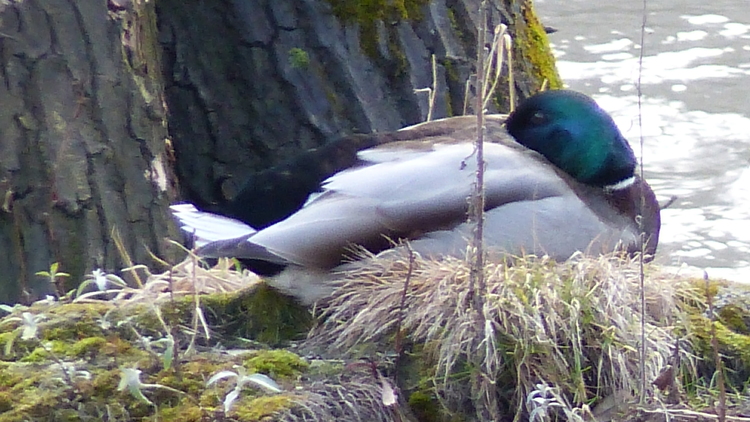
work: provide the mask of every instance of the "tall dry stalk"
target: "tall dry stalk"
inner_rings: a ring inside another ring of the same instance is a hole
[[[482,338],[481,344],[485,344],[485,354],[480,346],[475,354],[475,367],[480,370],[473,375],[472,390],[473,395],[481,399],[477,414],[480,420],[497,421],[500,415],[495,387],[495,374],[491,367],[493,356],[489,353],[495,342],[491,324],[488,331],[488,322],[484,310],[486,289],[485,276],[485,258],[483,241],[484,227],[484,210],[485,202],[484,179],[485,164],[484,157],[484,124],[485,90],[485,59],[484,54],[486,34],[486,0],[480,3],[477,43],[476,82],[476,139],[475,150],[477,167],[474,191],[470,199],[469,218],[474,224],[472,241],[470,243],[468,256],[470,268],[468,299],[475,315],[474,339]]]

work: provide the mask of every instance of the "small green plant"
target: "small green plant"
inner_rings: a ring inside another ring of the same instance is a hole
[[[242,366],[237,365],[233,367],[237,370],[235,371],[226,370],[216,373],[206,382],[206,387],[224,378],[234,378],[236,379],[234,388],[225,396],[224,403],[224,410],[225,414],[229,412],[233,403],[237,400],[242,389],[247,384],[252,383],[257,385],[270,392],[279,393],[282,391],[281,387],[272,379],[266,375],[257,373],[249,375],[246,373],[246,369]]]
[[[189,397],[185,392],[166,386],[158,384],[143,383],[140,379],[140,374],[143,372],[134,368],[121,368],[121,378],[118,387],[118,391],[124,391],[127,389],[132,396],[142,403],[153,406],[156,410],[156,405],[152,402],[144,395],[143,391],[149,389],[160,389],[172,392]]]
[[[58,278],[70,277],[70,274],[64,272],[58,271],[59,267],[59,262],[55,262],[50,265],[49,271],[39,271],[35,273],[36,275],[48,278],[49,283],[54,286],[59,296],[64,296],[65,290],[62,281]]]
[[[38,323],[42,321],[47,318],[42,314],[32,314],[29,312],[23,312],[21,317],[9,317],[6,321],[20,321],[22,330],[21,337],[24,340],[37,339],[39,327]]]
[[[162,316],[160,308],[154,306],[153,309],[155,315],[161,324],[166,334],[161,338],[153,341],[150,336],[143,336],[135,329],[137,328],[131,326],[132,331],[138,338],[140,343],[148,353],[152,354],[156,359],[160,358],[164,369],[170,369],[176,353],[175,348],[175,340],[169,327]],[[160,354],[154,350],[153,345],[163,346],[164,350],[162,354]]]
[[[550,420],[556,420],[553,409],[555,409],[560,413],[564,413],[567,421],[582,422],[586,420],[578,413],[568,410],[572,407],[560,393],[559,388],[551,386],[543,382],[536,384],[536,389],[531,391],[527,396],[526,403],[527,410],[529,411],[529,422],[544,422]]]
[[[310,60],[308,53],[302,49],[298,48],[291,48],[288,53],[289,62],[294,69],[305,69],[309,66]]]
[[[116,275],[107,273],[100,269],[97,269],[92,271],[80,285],[76,292],[76,300],[82,299],[88,297],[116,291],[120,289],[113,290],[113,289],[108,290],[107,287],[112,284],[120,288],[124,288],[128,286],[123,279]],[[82,295],[85,289],[93,283],[97,286],[98,291],[89,293]],[[37,275],[41,275],[38,272]]]
[[[15,322],[20,322],[19,325],[5,344],[4,353],[6,356],[11,354],[16,338],[20,337],[23,340],[39,340],[38,336],[39,330],[39,323],[47,317],[42,314],[33,314],[29,312],[23,312],[20,317],[14,316],[7,317],[3,320],[3,324]],[[9,311],[5,305],[3,310]]]

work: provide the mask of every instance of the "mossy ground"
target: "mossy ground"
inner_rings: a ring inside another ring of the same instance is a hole
[[[131,302],[114,300],[46,301],[27,307],[16,306],[13,313],[0,320],[0,421],[121,420],[201,421],[206,420],[260,420],[261,416],[274,413],[291,400],[283,394],[266,396],[260,388],[246,388],[228,416],[223,414],[223,399],[232,386],[224,381],[208,387],[205,383],[213,374],[239,366],[246,367],[248,373],[260,372],[271,376],[288,390],[293,391],[299,375],[307,370],[307,362],[290,351],[265,349],[233,354],[225,352],[226,345],[239,342],[247,334],[256,346],[288,344],[290,339],[303,337],[311,320],[309,311],[293,304],[290,300],[264,287],[201,296],[199,302],[194,295],[163,296]],[[122,368],[140,369],[144,396],[154,404],[149,404],[118,388],[122,378]],[[190,327],[198,302],[209,326],[196,332]],[[34,334],[25,335],[24,329],[31,320],[28,315],[33,315],[37,325]],[[165,340],[171,337],[176,344],[171,348]]]

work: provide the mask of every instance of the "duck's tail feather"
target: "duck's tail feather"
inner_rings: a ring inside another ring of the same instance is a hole
[[[271,252],[263,246],[253,243],[251,239],[254,233],[232,239],[223,239],[208,243],[198,248],[197,253],[199,256],[209,258],[219,258],[226,257],[251,260],[261,261],[274,264],[285,265],[290,264],[287,260]]]
[[[219,215],[206,212],[200,211],[193,205],[188,203],[176,204],[170,206],[173,216],[177,219],[181,229],[193,237],[194,245],[199,248],[212,242],[231,240],[235,240],[242,237],[246,238],[256,233],[256,230],[250,226],[238,220]]]
[[[170,205],[173,216],[177,219],[181,229],[193,237],[193,242],[199,256],[207,258],[219,258],[226,257],[261,261],[273,264],[286,265],[287,261],[263,247],[252,242],[251,239],[257,232],[254,228],[238,220],[215,214],[199,211],[194,205],[187,203]]]

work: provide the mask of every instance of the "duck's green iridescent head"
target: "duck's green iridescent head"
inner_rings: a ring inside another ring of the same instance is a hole
[[[634,175],[636,163],[635,155],[615,124],[611,116],[599,107],[593,99],[580,93],[566,90],[544,91],[527,99],[510,115],[506,122],[507,131],[521,144],[540,153],[551,162],[582,183],[597,186],[611,186],[630,178]]]

